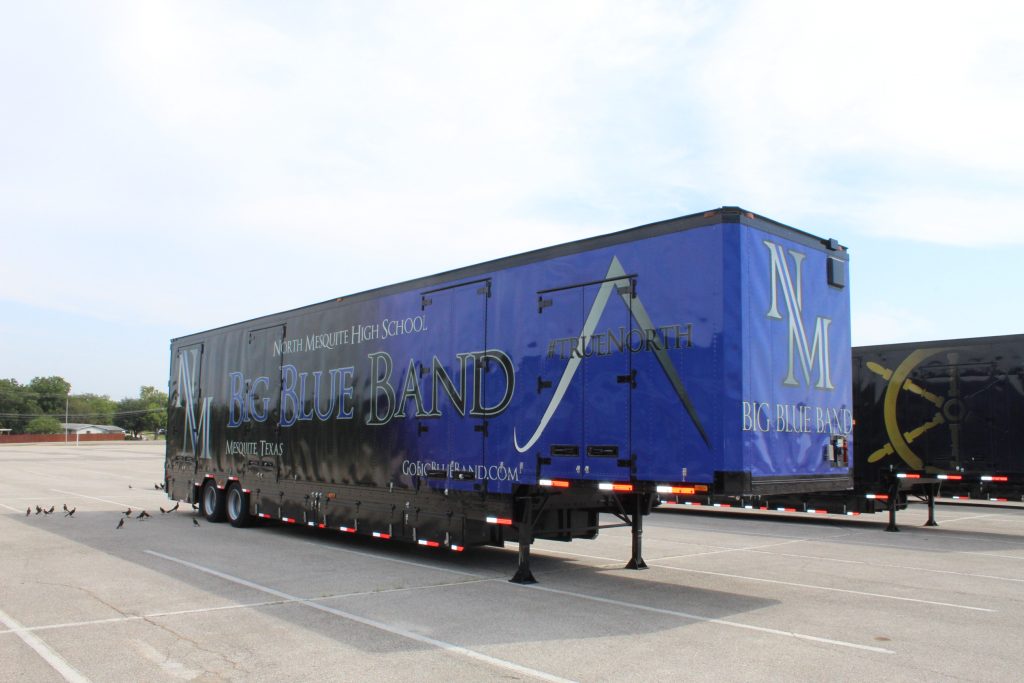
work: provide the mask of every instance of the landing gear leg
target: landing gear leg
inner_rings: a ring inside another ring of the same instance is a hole
[[[890,484],[889,491],[889,521],[885,531],[890,532],[898,532],[900,530],[896,523],[896,510],[899,499],[899,480],[893,476]]]
[[[642,549],[643,517],[643,512],[644,496],[639,494],[634,494],[635,504],[631,521],[632,541],[632,556],[625,568],[630,569],[639,570],[649,568],[641,556]]]
[[[935,501],[937,490],[937,485],[929,484],[927,488],[928,518],[924,526],[929,527],[936,527],[938,525],[935,519]]]
[[[521,584],[533,584],[537,583],[530,568],[530,549],[533,539],[533,522],[532,518],[533,508],[533,501],[526,497],[523,508],[524,512],[522,521],[518,522],[519,542],[517,569],[510,582]]]

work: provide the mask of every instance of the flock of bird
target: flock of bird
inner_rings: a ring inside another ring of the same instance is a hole
[[[131,519],[134,513],[130,506],[128,509],[122,512],[118,523],[114,529],[118,530],[122,528],[126,519]],[[34,515],[49,515],[55,512],[55,506],[51,506],[47,509],[36,504]],[[63,504],[64,517],[74,517],[77,507],[68,508],[67,503]],[[178,510],[180,505],[180,500],[172,507],[165,509],[161,506],[159,508],[161,514],[169,514]],[[143,521],[152,516],[145,510],[141,510],[133,517],[138,521]],[[26,510],[25,516],[31,516],[34,512],[30,505]],[[159,490],[164,490],[164,484],[154,484],[154,489]],[[200,526],[199,522],[194,517],[192,521],[194,526]],[[129,483],[128,487],[133,488]]]

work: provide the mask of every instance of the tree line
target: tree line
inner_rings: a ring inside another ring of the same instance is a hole
[[[152,386],[141,386],[138,397],[114,401],[108,396],[89,393],[70,394],[71,385],[62,376],[34,377],[28,384],[20,384],[16,379],[0,379],[0,428],[11,429],[13,433],[47,434],[62,433],[66,414],[67,422],[118,426],[135,435],[166,428],[168,396]]]

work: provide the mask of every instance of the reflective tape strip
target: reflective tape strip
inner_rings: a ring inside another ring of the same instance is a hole
[[[656,486],[656,492],[669,494],[690,495],[694,494],[697,490],[693,487],[672,486],[664,485]]]
[[[423,545],[429,547],[440,547],[440,542],[423,539],[420,539],[416,542],[420,545]]]
[[[989,500],[997,502],[1008,502],[1007,498],[994,497],[990,497]]]
[[[813,509],[809,509],[804,512],[811,514],[828,514],[828,511],[826,510]]]
[[[357,529],[344,526],[340,526],[339,529],[340,531],[350,533],[355,533]]]
[[[883,500],[884,501],[889,499],[889,496],[886,494],[876,494],[870,493],[865,495],[866,498],[869,499]]]
[[[696,501],[685,501],[684,503],[685,505],[694,506],[700,506],[704,505],[700,502]]]
[[[777,507],[776,509],[777,511],[790,512],[795,512],[796,510],[795,508]]]
[[[936,477],[941,480],[962,480],[963,477],[960,475],[954,475],[940,474]]]
[[[293,524],[297,522],[294,518],[282,517],[281,520],[287,523],[291,523]]]
[[[378,532],[374,531],[376,532],[372,532],[373,537],[378,538],[384,539],[386,540],[391,538],[391,535],[387,533],[382,532]]]
[[[979,478],[983,481],[1002,482],[1008,482],[1008,476],[998,475],[986,475]]]
[[[727,508],[731,508],[732,506],[731,504],[725,503],[714,503],[713,506],[716,507]]]
[[[915,479],[919,479],[921,475],[914,473],[898,473],[897,478]]]
[[[512,519],[506,518],[491,517],[487,517],[486,522],[491,524],[506,525],[512,525],[513,523]]]
[[[243,487],[242,492],[246,494],[250,494],[251,492],[251,490],[249,489],[244,489]]]
[[[620,492],[629,492],[633,491],[633,485],[629,484],[619,483],[603,482],[598,484],[598,488],[601,490],[608,490]]]
[[[257,513],[257,516],[261,518],[270,519],[272,515],[265,513]]]
[[[459,552],[461,552],[465,550],[464,546],[456,545],[454,544],[450,546],[452,551]]]
[[[845,513],[848,516],[857,516],[861,514],[860,512],[854,511],[849,511]]]
[[[229,476],[226,478],[230,481],[237,481],[240,479],[236,476]]]
[[[540,486],[566,488],[570,487],[570,482],[565,480],[541,479],[538,482]]]

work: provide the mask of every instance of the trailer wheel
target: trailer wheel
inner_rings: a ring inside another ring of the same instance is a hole
[[[226,496],[224,490],[218,488],[212,479],[206,482],[203,492],[202,499],[202,511],[207,520],[211,522],[223,522],[226,517]]]
[[[248,495],[244,492],[239,484],[236,482],[231,484],[227,490],[226,507],[227,518],[232,526],[237,528],[246,527],[250,525],[252,521],[252,517],[249,510],[249,504]]]

